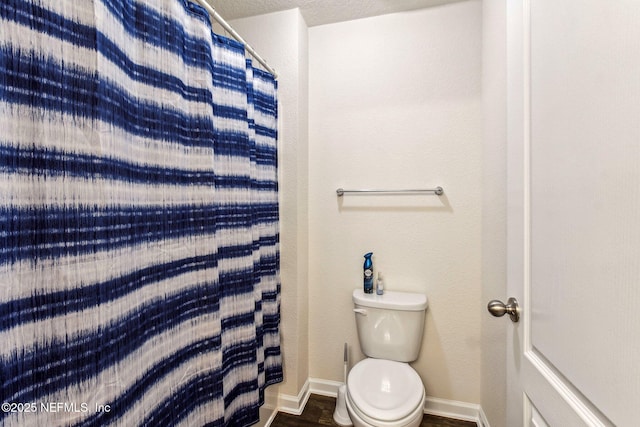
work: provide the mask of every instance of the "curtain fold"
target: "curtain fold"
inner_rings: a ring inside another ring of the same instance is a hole
[[[279,247],[277,161],[277,85],[273,77],[245,60],[243,45],[212,33],[207,12],[186,0],[94,0],[11,0],[0,3],[0,284],[1,401],[10,404],[0,414],[2,425],[123,425],[181,425],[244,426],[257,422],[265,386],[281,381]]]

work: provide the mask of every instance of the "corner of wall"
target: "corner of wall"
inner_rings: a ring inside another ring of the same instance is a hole
[[[278,73],[279,121],[279,163],[281,238],[281,315],[282,349],[284,361],[285,382],[273,388],[272,394],[297,396],[304,388],[309,374],[308,287],[309,264],[308,245],[308,59],[307,26],[298,8],[284,11],[235,20],[230,23],[243,37]]]
[[[506,1],[489,1],[483,3],[483,100],[484,122],[483,142],[482,263],[482,298],[483,304],[494,298],[506,298],[507,287],[506,282],[506,152],[507,148],[506,127]],[[494,427],[502,427],[506,425],[506,346],[507,322],[492,318],[484,309],[481,325],[482,345],[481,370],[481,402],[486,425],[490,419]]]
[[[298,120],[297,175],[298,255],[299,280],[297,284],[299,291],[298,299],[299,321],[298,327],[300,332],[299,339],[299,347],[305,358],[302,368],[299,373],[299,386],[309,375],[309,256],[309,207],[308,202],[309,178],[309,132],[308,125],[309,119],[308,104],[309,81],[308,58],[308,27],[300,11],[296,8],[298,54],[297,58],[298,62]]]

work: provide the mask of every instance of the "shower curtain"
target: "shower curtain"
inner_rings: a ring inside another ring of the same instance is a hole
[[[280,305],[277,164],[277,85],[272,75],[255,68],[245,58],[243,45],[213,34],[206,11],[185,0],[4,0],[0,5],[0,289],[1,424],[7,426],[201,425],[244,426],[257,422],[265,386],[283,380],[279,336]]]

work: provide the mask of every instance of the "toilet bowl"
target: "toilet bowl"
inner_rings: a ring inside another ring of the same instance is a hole
[[[354,366],[348,376],[346,404],[351,420],[355,427],[418,427],[422,421],[425,396],[425,391],[420,377],[407,363],[381,359],[367,358]]]

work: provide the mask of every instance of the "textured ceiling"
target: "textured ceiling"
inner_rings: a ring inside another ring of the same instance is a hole
[[[461,0],[207,0],[225,20],[230,20],[291,9],[299,8],[308,26],[314,26],[375,16],[404,11],[413,10],[455,2]]]

